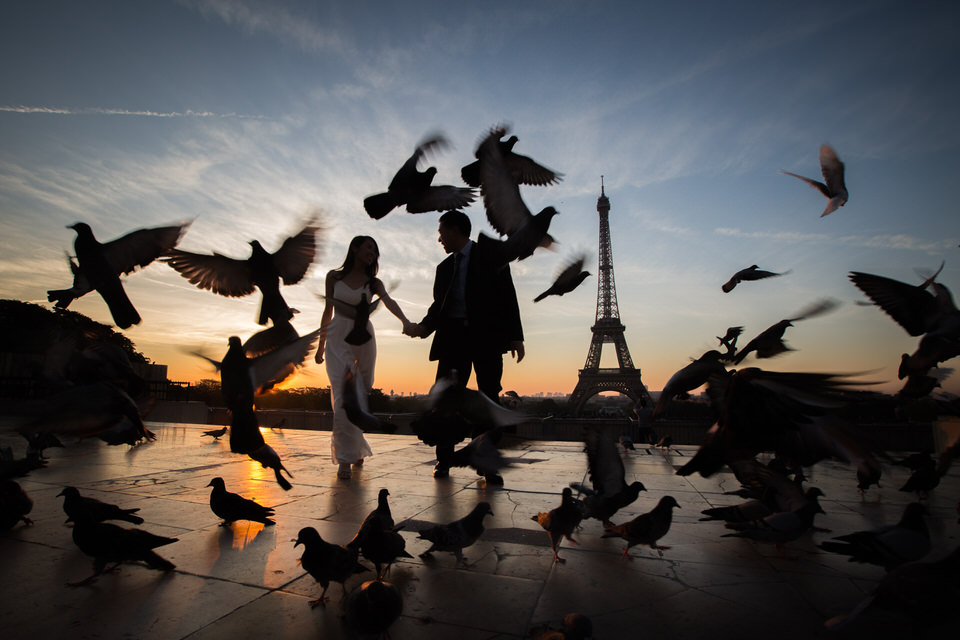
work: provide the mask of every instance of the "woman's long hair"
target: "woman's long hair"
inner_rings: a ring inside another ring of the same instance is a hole
[[[366,268],[366,275],[372,279],[377,275],[379,267],[379,248],[374,238],[370,236],[362,235],[354,237],[349,244],[347,253],[344,262],[336,271],[339,279],[344,277],[353,268],[355,260],[355,254],[361,245],[368,240],[372,242],[375,250],[377,258]]]

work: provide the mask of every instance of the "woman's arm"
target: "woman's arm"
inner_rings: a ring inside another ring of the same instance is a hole
[[[333,316],[333,301],[336,278],[333,271],[327,273],[325,281],[325,303],[321,321],[321,331],[319,339],[318,348],[314,358],[316,363],[319,364],[323,362],[327,328]]]
[[[374,277],[372,285],[372,292],[379,296],[386,308],[396,317],[402,322],[405,333],[412,324],[407,318],[397,302],[392,299],[386,290],[381,280]]]

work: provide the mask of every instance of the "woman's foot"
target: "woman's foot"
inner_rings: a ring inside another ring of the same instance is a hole
[[[340,463],[338,471],[336,476],[340,479],[350,479],[352,475],[350,465],[345,463]]]

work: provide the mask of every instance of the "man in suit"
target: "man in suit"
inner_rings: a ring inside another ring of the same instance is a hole
[[[498,260],[493,245],[470,241],[471,225],[469,217],[461,211],[451,210],[440,216],[438,229],[439,241],[449,256],[437,266],[433,291],[433,301],[421,323],[412,326],[408,335],[424,338],[434,333],[429,358],[437,363],[437,380],[457,370],[459,383],[465,386],[473,369],[476,376],[477,389],[498,404],[503,368],[503,354],[509,351],[518,363],[524,358],[523,334],[516,293],[508,265]],[[434,472],[435,477],[447,477],[450,469],[438,461],[445,459],[444,454],[453,452],[453,444],[437,446],[438,462]],[[488,476],[488,482],[502,483],[502,478]]]

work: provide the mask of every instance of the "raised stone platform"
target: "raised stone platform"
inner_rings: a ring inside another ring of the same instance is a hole
[[[671,546],[662,559],[648,548],[633,547],[634,561],[621,560],[622,540],[601,538],[602,528],[596,520],[583,523],[578,546],[562,545],[566,564],[554,564],[547,536],[530,516],[558,505],[561,487],[584,479],[586,462],[579,443],[539,440],[509,453],[516,463],[504,472],[504,488],[482,488],[471,470],[454,470],[449,480],[432,479],[433,451],[409,435],[368,435],[375,453],[350,481],[339,481],[329,458],[330,433],[290,430],[264,433],[294,475],[290,492],[278,488],[271,471],[230,451],[226,441],[212,442],[197,425],[151,424],[158,441],[131,449],[88,440],[49,450],[49,465],[19,480],[34,500],[33,524],[0,534],[0,627],[3,637],[120,638],[351,638],[338,613],[339,585],[331,585],[332,604],[312,610],[307,602],[322,590],[297,564],[302,548],[292,542],[301,526],[314,526],[324,538],[341,544],[350,538],[384,486],[390,491],[390,506],[414,558],[395,563],[389,579],[403,591],[404,614],[391,628],[392,638],[522,638],[535,623],[558,623],[566,613],[578,611],[592,618],[596,638],[862,638],[900,638],[910,633],[909,624],[891,614],[869,613],[839,634],[825,631],[823,620],[854,607],[884,574],[881,568],[854,564],[815,547],[823,539],[897,520],[912,496],[898,491],[909,471],[886,465],[881,486],[859,496],[852,467],[825,462],[812,469],[810,482],[826,494],[817,524],[833,533],[812,533],[788,546],[792,559],[781,559],[773,547],[725,537],[722,523],[698,521],[702,509],[740,500],[722,493],[737,486],[731,474],[721,473],[707,479],[674,475],[695,448],[664,451],[639,449],[625,455],[628,481],[639,478],[649,490],[613,519],[618,523],[650,510],[663,495],[673,495],[682,506],[662,544]],[[130,564],[83,587],[65,586],[90,574],[91,562],[73,543],[57,493],[66,485],[77,486],[82,493],[127,507],[140,506],[146,530],[180,540],[157,551],[178,566],[168,575]],[[427,523],[447,522],[465,515],[481,499],[491,503],[495,516],[486,518],[486,534],[464,553],[474,565],[458,568],[451,553],[436,553],[428,560],[416,557],[430,545],[414,534]],[[222,475],[229,489],[276,508],[276,527],[242,522],[224,529],[208,507],[208,481]],[[960,469],[954,468],[932,495],[928,507],[935,559],[958,546],[957,500],[960,495]],[[0,431],[0,447],[10,445],[22,457],[25,442],[14,433]],[[372,572],[349,580],[348,590],[373,577]]]

